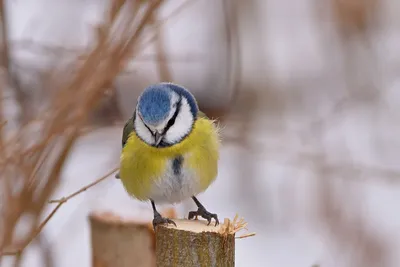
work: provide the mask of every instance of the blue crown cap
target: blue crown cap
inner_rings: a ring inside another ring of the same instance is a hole
[[[138,110],[143,119],[146,124],[156,125],[164,120],[168,117],[170,111],[171,103],[170,105],[171,96],[168,88],[159,84],[155,84],[157,85],[152,85],[146,88],[140,97],[138,105]]]
[[[169,83],[165,83],[161,84],[169,88],[178,94],[184,96],[187,100],[191,110],[191,112],[194,118],[196,118],[197,117],[198,109],[197,103],[193,95],[186,89],[182,87],[175,84]]]

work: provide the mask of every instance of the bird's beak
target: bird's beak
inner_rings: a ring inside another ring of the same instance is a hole
[[[158,146],[162,140],[164,136],[164,135],[158,132],[156,132],[155,135],[155,145]]]

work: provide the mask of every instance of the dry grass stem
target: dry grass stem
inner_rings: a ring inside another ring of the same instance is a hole
[[[30,115],[28,109],[27,96],[23,91],[15,74],[11,69],[10,52],[9,46],[8,25],[8,15],[6,11],[6,1],[0,0],[0,14],[1,34],[0,38],[1,42],[1,65],[4,69],[6,74],[5,80],[7,81],[7,85],[12,87],[14,91],[19,107],[22,111],[22,118],[20,118],[24,123],[29,115]]]
[[[186,8],[191,4],[192,4],[196,1],[194,0],[187,0],[180,5],[167,16],[163,19],[159,19],[158,21],[153,23],[152,26],[157,28],[164,24],[169,20],[175,17]],[[157,33],[153,33],[153,35],[149,38],[142,42],[141,49],[143,49],[155,41],[157,37]]]

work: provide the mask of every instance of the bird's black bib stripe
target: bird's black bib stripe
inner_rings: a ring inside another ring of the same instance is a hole
[[[179,176],[181,173],[183,163],[184,159],[182,155],[180,155],[175,158],[174,159],[172,163],[172,168],[175,175]]]

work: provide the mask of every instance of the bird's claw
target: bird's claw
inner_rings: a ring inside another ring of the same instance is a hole
[[[157,225],[162,224],[173,224],[176,228],[176,224],[173,220],[166,218],[165,218],[158,214],[159,215],[155,215],[153,221],[153,227],[155,231]]]
[[[188,219],[190,220],[194,218],[197,220],[197,216],[201,216],[202,217],[208,221],[208,224],[206,225],[210,225],[212,217],[215,221],[215,226],[219,225],[219,222],[217,214],[215,214],[208,212],[205,208],[201,207],[196,211],[190,211],[188,215]]]

